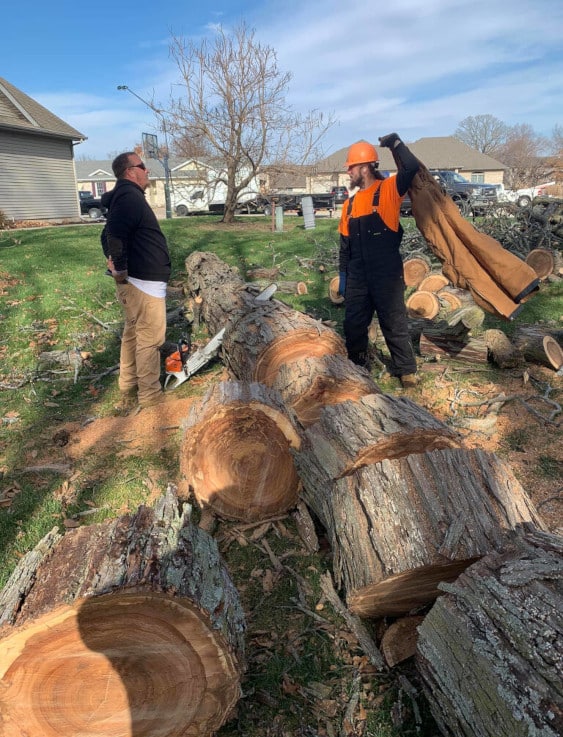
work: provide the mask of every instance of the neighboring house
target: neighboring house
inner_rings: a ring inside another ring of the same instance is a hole
[[[80,215],[74,165],[74,145],[85,140],[86,136],[79,132],[5,80],[0,77],[0,210],[8,217],[17,221],[28,220],[54,220],[75,219]]]
[[[213,187],[212,183],[219,170],[210,163],[194,160],[171,157],[168,163],[170,175],[170,186],[172,209],[174,213],[176,206],[191,200],[204,203],[225,202],[225,186],[221,184]],[[96,198],[115,187],[115,180],[111,166],[111,160],[77,160],[76,165],[76,176],[78,189],[91,192]],[[147,166],[149,174],[149,186],[146,192],[147,200],[153,209],[165,208],[165,172],[163,163],[159,160],[146,157],[141,151],[141,155]],[[258,192],[258,183],[254,188],[250,186],[249,190],[254,197]]]
[[[430,169],[444,169],[456,171],[472,182],[492,184],[502,184],[505,171],[508,167],[489,156],[476,151],[454,137],[434,137],[422,138],[412,143],[408,143],[409,149]],[[345,166],[348,146],[318,162],[313,173],[310,177],[309,191],[330,191],[332,186],[348,186],[349,180]],[[376,146],[380,161],[379,170],[396,173],[396,166],[389,149]]]

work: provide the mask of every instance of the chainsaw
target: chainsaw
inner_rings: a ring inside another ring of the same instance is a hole
[[[186,381],[218,354],[223,341],[225,328],[222,328],[203,348],[199,349],[190,356],[191,344],[188,339],[181,338],[177,345],[178,350],[165,358],[165,368],[166,376],[163,388],[166,392],[169,382],[173,382],[168,390],[171,391],[177,388]],[[277,284],[271,284],[255,297],[255,303],[262,303],[268,301],[277,290]]]

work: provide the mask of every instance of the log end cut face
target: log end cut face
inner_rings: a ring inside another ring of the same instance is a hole
[[[209,506],[217,514],[229,519],[254,521],[286,511],[297,502],[299,481],[290,449],[291,442],[271,413],[260,411],[251,406],[233,405],[215,413],[187,433],[181,449],[181,471],[192,489],[197,500],[204,506]]]
[[[316,323],[310,328],[305,328],[293,331],[271,342],[261,354],[255,364],[253,380],[270,387],[274,385],[275,380],[282,366],[312,357],[319,357],[329,355],[347,355],[344,342],[336,332]]]
[[[240,675],[234,659],[219,634],[212,629],[202,613],[186,600],[173,600],[158,594],[120,592],[78,602],[72,607],[61,607],[15,631],[3,643],[3,653],[0,659],[0,684],[3,736],[10,737],[23,734],[59,737],[82,735],[133,737],[168,737],[210,734],[222,725],[240,696]]]

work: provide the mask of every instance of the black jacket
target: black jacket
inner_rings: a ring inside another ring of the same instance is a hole
[[[127,271],[129,276],[150,281],[169,281],[171,270],[170,257],[165,237],[161,230],[154,212],[146,201],[144,192],[137,184],[125,179],[119,179],[113,190],[102,195],[102,205],[108,208],[106,225],[102,234],[102,245],[107,244],[103,251],[112,258],[116,271]]]

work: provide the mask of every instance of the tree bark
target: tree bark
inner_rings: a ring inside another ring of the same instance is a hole
[[[220,516],[235,520],[252,521],[263,519],[284,512],[295,505],[298,497],[299,481],[290,448],[299,448],[300,441],[280,397],[276,393],[257,383],[223,382],[210,389],[200,402],[194,403],[183,426],[184,433],[180,453],[180,469],[188,487],[202,507],[207,507]]]
[[[508,337],[502,330],[490,329],[484,332],[484,338],[486,343],[489,356],[493,363],[502,369],[518,367],[523,364],[523,357],[521,353],[512,343]]]
[[[303,497],[325,528],[332,548],[334,573],[338,583],[344,585],[350,610],[364,618],[411,613],[435,599],[440,581],[453,581],[467,566],[478,558],[502,546],[506,531],[530,525],[541,528],[543,523],[508,466],[494,455],[478,450],[444,449],[381,462],[359,468],[327,485],[323,462],[311,454],[296,452],[296,464],[303,483]]]
[[[304,442],[295,452],[302,468],[313,468],[316,481],[327,488],[333,481],[366,466],[383,461],[439,449],[461,447],[461,438],[446,425],[406,397],[395,397],[382,393],[365,396],[356,401],[345,401],[337,405],[324,407],[319,419],[303,433]]]
[[[134,515],[69,531],[61,540],[51,533],[20,563],[0,597],[2,624],[0,631],[0,679],[2,695],[2,734],[6,737],[20,737],[25,734],[47,737],[122,735],[128,737],[171,737],[183,735],[209,735],[222,725],[240,696],[240,678],[244,657],[243,644],[244,616],[236,593],[213,540],[189,521],[189,509],[181,512],[172,486],[154,508],[141,507]]]
[[[320,357],[303,358],[299,361],[286,364],[281,366],[273,382],[273,387],[278,390],[286,405],[292,409],[303,426],[307,427],[317,421],[323,408],[330,405],[338,404],[347,400],[356,400],[367,395],[379,393],[380,389],[366,370],[357,366],[341,355],[327,355]]]
[[[441,325],[425,327],[420,339],[420,355],[434,355],[447,356],[453,359],[478,363],[487,363],[488,359],[487,345],[484,339],[467,337],[460,339]]]
[[[557,737],[563,733],[563,538],[548,533],[536,531],[521,537],[515,537],[504,550],[491,553],[467,569],[454,584],[439,586],[447,593],[439,598],[419,628],[417,664],[431,709],[442,734],[455,737]]]

